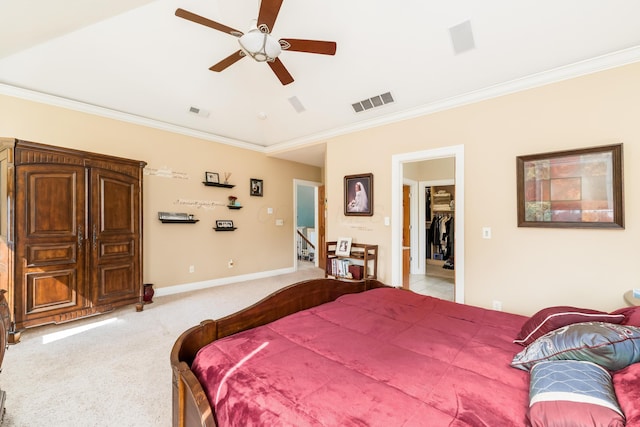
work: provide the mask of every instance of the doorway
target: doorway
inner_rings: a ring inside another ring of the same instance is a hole
[[[444,207],[440,206],[433,200],[427,200],[432,197],[434,192],[445,192],[451,195],[451,200],[455,201],[455,179],[444,179],[421,181],[419,184],[419,194],[423,196],[420,207],[419,216],[421,223],[428,227],[418,231],[419,247],[419,268],[415,270],[415,274],[426,274],[435,273],[439,270],[433,266],[441,267],[447,259],[453,257],[453,254],[445,254],[446,245],[439,241],[440,245],[437,249],[434,241],[434,236],[429,239],[429,234],[435,230],[431,227],[434,219],[444,219],[455,217],[455,210],[450,202],[446,203],[450,207]],[[451,277],[453,273],[449,274],[442,274],[446,277]],[[429,262],[429,260],[436,261],[441,262]],[[436,253],[442,254],[440,257]],[[441,227],[440,231],[444,231]],[[431,161],[426,161],[427,164]]]
[[[402,210],[402,204],[405,163],[454,157],[454,172],[456,188],[456,220],[454,225],[455,231],[455,268],[454,272],[455,288],[454,301],[464,303],[464,146],[460,145],[416,152],[400,154],[392,156],[392,197],[391,264],[391,282],[395,285],[402,284],[403,271],[402,234],[403,221]],[[411,256],[420,262],[424,262],[424,257],[418,254],[418,247],[425,245],[419,245],[414,250],[412,246]],[[424,216],[419,220],[419,224],[424,224]],[[421,271],[419,266],[416,271]],[[414,227],[417,232],[418,227]]]
[[[294,179],[294,204],[295,208],[294,239],[294,264],[296,272],[299,268],[317,267],[319,264],[320,245],[324,243],[320,237],[320,229],[324,229],[323,220],[318,214],[319,210],[319,189],[322,183]]]

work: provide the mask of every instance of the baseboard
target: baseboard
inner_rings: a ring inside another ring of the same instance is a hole
[[[176,285],[166,287],[154,288],[154,294],[156,297],[170,295],[198,290],[240,282],[258,279],[296,272],[294,267],[289,268],[260,272],[243,275],[227,277],[222,278]]]

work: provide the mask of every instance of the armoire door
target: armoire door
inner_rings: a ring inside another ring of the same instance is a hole
[[[140,260],[140,196],[139,179],[131,176],[100,168],[92,168],[90,173],[91,191],[92,198],[90,211],[91,235],[91,289],[93,289],[93,305],[101,305],[128,300],[133,302],[141,296]]]
[[[64,313],[89,306],[85,276],[85,259],[84,240],[86,233],[84,220],[85,206],[85,168],[81,166],[40,164],[20,166],[16,168],[16,186],[19,190],[15,195],[16,240],[21,243],[16,245],[15,264],[15,311],[18,329],[45,321],[66,321]]]

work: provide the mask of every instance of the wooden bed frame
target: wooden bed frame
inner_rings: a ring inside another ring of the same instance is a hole
[[[370,279],[362,281],[345,281],[333,279],[314,279],[293,284],[274,293],[246,309],[217,320],[206,320],[182,333],[173,346],[170,357],[172,372],[172,426],[177,427],[208,427],[217,426],[215,414],[209,403],[204,391],[190,367],[199,349],[216,340],[251,328],[263,325],[299,311],[332,301],[345,294],[356,293],[375,288],[388,286],[376,280]]]

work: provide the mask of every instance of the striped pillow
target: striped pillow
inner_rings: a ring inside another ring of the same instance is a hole
[[[542,426],[548,427],[581,426],[594,426],[621,427],[625,424],[624,415],[618,403],[612,382],[611,376],[607,370],[594,363],[584,361],[561,360],[537,363],[531,370],[530,389],[530,405],[528,415],[530,423],[533,427]]]
[[[513,343],[527,346],[541,336],[549,332],[564,326],[576,323],[587,322],[602,322],[620,324],[625,319],[625,315],[621,313],[617,314],[611,314],[595,310],[566,306],[555,306],[542,309],[529,318],[525,323]]]

